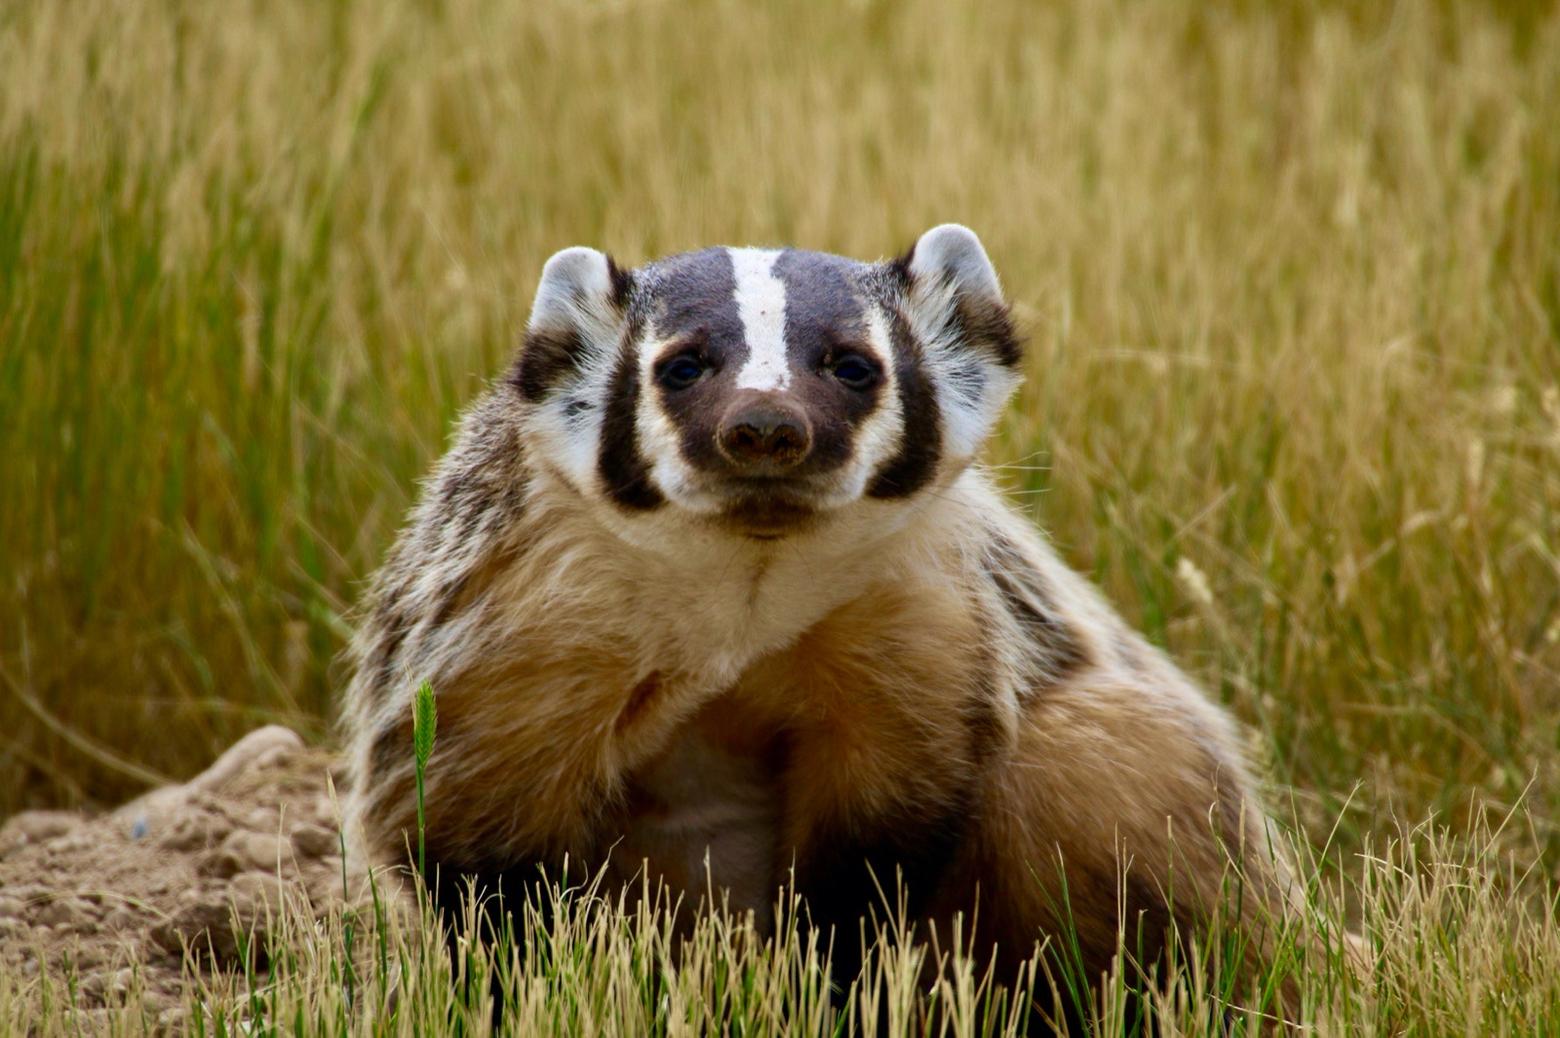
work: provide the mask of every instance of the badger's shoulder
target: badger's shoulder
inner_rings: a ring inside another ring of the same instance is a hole
[[[518,408],[506,387],[491,388],[463,414],[450,447],[421,486],[419,498],[363,599],[359,638],[352,651],[359,668],[382,666],[394,655],[398,642],[390,635],[437,608],[433,603],[450,598],[477,555],[523,514],[532,479],[520,430]]]
[[[1142,699],[1206,715],[1222,727],[1222,715],[1164,651],[1151,643],[1119,614],[1093,583],[1064,560],[1045,534],[1013,505],[982,468],[970,468],[950,487],[923,538],[941,542],[957,551],[951,572],[970,586],[1017,683],[1019,698],[1036,700],[1060,694],[1087,695],[1090,688],[1134,688]]]

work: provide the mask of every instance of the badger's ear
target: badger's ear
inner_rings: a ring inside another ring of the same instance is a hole
[[[970,229],[960,224],[948,223],[933,228],[922,235],[907,258],[908,273],[916,279],[943,279],[970,293],[982,296],[998,303],[1003,300],[996,272],[977,235]]]
[[[940,405],[944,411],[948,452],[955,457],[969,457],[978,449],[1019,378],[1022,344],[1001,291],[997,274],[976,233],[960,224],[942,224],[924,233],[909,253],[895,263],[903,285],[906,317],[921,347],[926,364],[935,373]]]
[[[538,285],[522,349],[510,379],[525,399],[538,402],[586,371],[593,359],[609,355],[616,349],[626,317],[626,307],[632,287],[632,274],[619,268],[605,253],[586,247],[571,247],[554,254],[545,264]]]
[[[1005,303],[996,271],[976,233],[963,225],[948,223],[933,228],[923,234],[909,253],[899,261],[916,324],[937,332],[932,344],[987,352],[994,361],[1008,367],[1017,366],[1023,350]]]

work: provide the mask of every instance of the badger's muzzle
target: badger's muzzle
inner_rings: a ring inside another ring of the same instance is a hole
[[[806,415],[800,407],[778,394],[758,393],[736,399],[722,417],[716,435],[717,446],[725,460],[745,475],[760,476],[781,476],[806,459],[812,450],[812,429]]]

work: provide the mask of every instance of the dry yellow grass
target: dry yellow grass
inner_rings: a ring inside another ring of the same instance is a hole
[[[1537,927],[1524,962],[1558,963],[1553,905],[1560,771],[1560,17],[1552,5],[1058,3],[537,2],[198,4],[22,1],[0,4],[0,612],[0,807],[117,800],[155,774],[187,774],[238,733],[271,718],[326,738],[346,614],[456,411],[512,350],[540,265],[556,247],[591,243],[628,262],[707,243],[789,243],[868,257],[897,251],[928,225],[953,218],[980,230],[1032,339],[1028,383],[991,453],[1070,559],[1249,722],[1282,805],[1349,876],[1371,834],[1434,816],[1450,828],[1444,861],[1487,806],[1527,819],[1477,845],[1478,875],[1535,914],[1494,916],[1494,899],[1471,908],[1499,957],[1498,924]]]

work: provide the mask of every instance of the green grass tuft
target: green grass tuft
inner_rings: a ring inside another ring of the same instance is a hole
[[[413,710],[414,722],[414,755],[416,790],[417,846],[418,875],[426,877],[425,839],[426,824],[425,817],[425,778],[427,766],[434,747],[437,722],[437,713],[433,688],[429,681],[425,680],[415,689]]]

